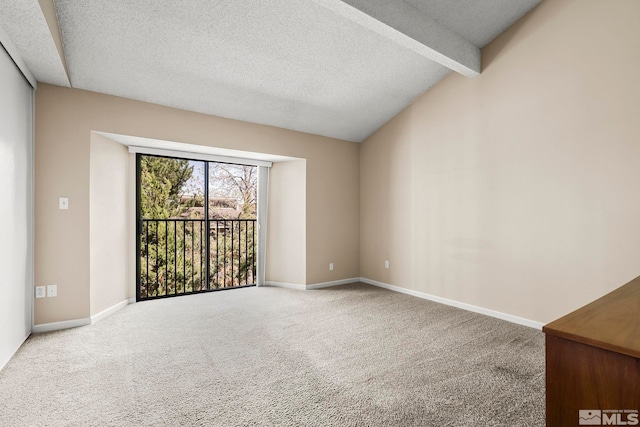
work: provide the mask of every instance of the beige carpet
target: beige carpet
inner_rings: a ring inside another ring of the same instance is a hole
[[[542,332],[360,283],[322,290],[300,291],[275,288],[248,288],[132,304],[96,325],[31,336],[0,374],[0,426],[21,426],[195,425],[210,426],[539,426],[544,425],[544,344]]]

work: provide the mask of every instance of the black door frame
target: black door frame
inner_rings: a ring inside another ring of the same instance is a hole
[[[210,238],[209,197],[209,163],[224,163],[219,162],[181,157],[136,153],[136,219],[136,302],[201,293],[243,288],[256,286],[256,283],[233,287],[224,287],[211,289],[210,284],[210,269],[211,265],[210,242]],[[205,247],[204,252],[206,257],[205,268],[205,279],[206,289],[170,295],[160,295],[141,298],[141,241],[143,230],[143,219],[141,213],[141,164],[142,156],[185,160],[199,162],[203,162],[204,166],[204,229],[208,238],[204,238]],[[256,253],[259,246],[254,238],[253,245],[254,263],[256,259]],[[256,269],[253,269],[253,277],[255,282],[257,282],[256,275]],[[256,207],[258,196],[256,193]]]

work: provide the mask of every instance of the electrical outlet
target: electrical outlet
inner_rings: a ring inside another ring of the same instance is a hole
[[[69,200],[70,199],[61,197],[60,199],[59,197],[59,209],[62,210],[68,210],[69,208]]]
[[[390,267],[389,261],[387,260],[386,259],[384,263],[385,269],[389,269]]]
[[[330,263],[329,266],[329,270],[332,271],[334,270],[334,263]]]
[[[46,287],[44,286],[36,286],[35,291],[35,297],[38,298],[42,298],[46,297]]]
[[[47,297],[56,297],[57,295],[57,285],[48,285],[47,288]]]

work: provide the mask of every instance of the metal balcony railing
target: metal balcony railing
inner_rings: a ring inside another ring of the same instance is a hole
[[[255,285],[256,281],[257,241],[256,219],[211,220],[197,219],[141,219],[140,224],[140,255],[138,289],[138,300],[181,295]]]

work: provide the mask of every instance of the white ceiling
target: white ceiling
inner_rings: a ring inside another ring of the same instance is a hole
[[[20,53],[29,70],[40,82],[69,87],[69,81],[43,13],[37,0],[20,1],[10,0],[0,0],[0,29],[6,33]]]
[[[267,1],[195,0],[186,1],[164,0],[55,0],[55,7],[64,49],[64,59],[58,55],[42,14],[38,15],[39,0],[8,1],[0,1],[0,26],[13,40],[32,72],[39,81],[65,86],[65,59],[72,87],[125,97],[193,111],[359,142],[366,138],[452,70],[472,77],[479,71],[480,49],[541,1],[537,0],[274,0]]]

